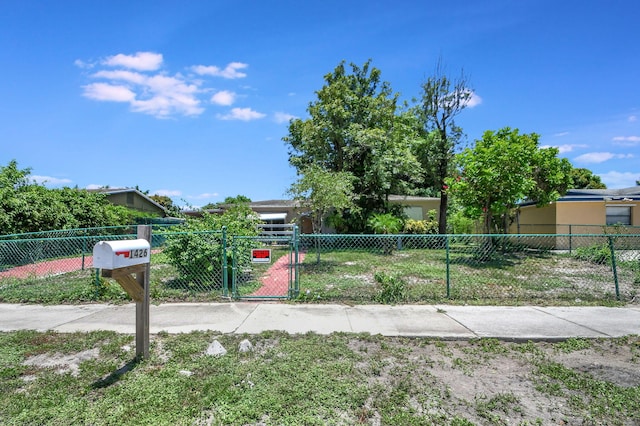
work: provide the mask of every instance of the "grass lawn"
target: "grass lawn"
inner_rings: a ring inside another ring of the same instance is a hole
[[[300,278],[301,299],[309,301],[348,301],[356,303],[369,303],[381,294],[380,280],[375,276],[397,277],[402,283],[401,298],[395,302],[404,303],[532,304],[548,304],[571,305],[592,304],[617,305],[614,281],[610,267],[575,258],[568,254],[554,254],[546,252],[512,253],[498,254],[488,260],[477,260],[473,253],[462,250],[451,250],[448,271],[445,250],[409,250],[395,251],[392,255],[350,250],[335,250],[321,254],[319,263],[315,253],[309,253],[303,263]],[[623,264],[619,272],[622,302],[631,300],[639,293],[640,283],[631,268],[625,269]],[[447,275],[450,279],[447,290]]]
[[[256,336],[221,335],[211,331],[172,335],[162,333],[152,336],[150,359],[137,362],[133,357],[133,336],[106,332],[64,334],[24,331],[0,334],[0,425],[56,425],[79,424],[106,425],[254,425],[325,424],[438,425],[506,424],[529,425],[566,424],[638,424],[640,420],[640,342],[637,336],[597,340],[572,339],[558,343],[510,343],[489,339],[453,342],[428,339],[387,338],[380,336],[345,334],[295,336],[277,332],[266,332]],[[223,356],[206,355],[206,349],[216,339],[229,351]],[[239,349],[242,341],[248,339],[253,349],[243,354]]]

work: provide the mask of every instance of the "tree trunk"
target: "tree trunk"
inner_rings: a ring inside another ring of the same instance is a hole
[[[439,234],[446,234],[447,230],[447,217],[448,199],[448,195],[445,190],[441,190],[440,199],[439,213],[438,222],[438,230]]]

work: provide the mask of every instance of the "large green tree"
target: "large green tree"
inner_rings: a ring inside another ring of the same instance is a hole
[[[571,165],[567,159],[559,159],[557,148],[539,148],[538,134],[520,134],[518,130],[506,127],[497,131],[486,131],[481,140],[476,141],[475,146],[464,150],[456,158],[459,168],[459,175],[455,178],[449,178],[445,186],[461,205],[466,216],[474,219],[483,218],[484,232],[488,234],[493,230],[492,220],[497,217],[505,219],[510,211],[521,201],[530,200],[541,206],[553,201],[565,192],[571,183]],[[506,224],[501,222],[502,229],[506,230]]]
[[[385,212],[389,210],[388,196],[394,193],[403,193],[414,178],[414,171],[420,167],[411,151],[411,141],[404,136],[406,128],[396,114],[398,95],[393,93],[389,83],[381,81],[381,72],[368,61],[361,67],[351,63],[349,72],[343,61],[333,71],[325,76],[325,85],[316,93],[317,99],[308,105],[309,118],[291,120],[288,134],[283,140],[289,147],[289,163],[297,169],[299,174],[306,168],[313,165],[330,172],[348,173],[354,176],[355,209],[344,215],[349,232],[359,232],[365,230],[367,217],[376,212]]]
[[[571,176],[573,182],[571,187],[577,189],[606,189],[606,185],[602,182],[600,176],[594,175],[591,170],[584,168],[573,168],[571,172]]]
[[[461,140],[462,134],[461,128],[455,124],[455,117],[467,107],[473,93],[466,75],[462,71],[459,77],[453,79],[447,75],[440,59],[433,74],[422,85],[422,94],[420,106],[417,110],[418,116],[421,120],[425,133],[420,151],[422,154],[420,158],[425,175],[428,179],[426,183],[430,183],[437,189],[440,199],[440,204],[438,217],[439,233],[443,234],[447,232],[448,192],[445,187],[445,181],[452,171],[452,162],[457,146]]]

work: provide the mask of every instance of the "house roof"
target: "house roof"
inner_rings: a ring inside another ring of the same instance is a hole
[[[144,199],[149,203],[155,206],[162,211],[166,212],[166,208],[149,197],[145,194],[138,190],[134,188],[99,188],[95,189],[88,189],[87,191],[91,192],[102,193],[106,195],[113,195],[123,193],[133,193],[140,197]]]
[[[279,199],[275,200],[254,201],[249,203],[249,207],[253,208],[256,207],[261,207],[265,208],[269,207],[274,208],[294,208],[299,207],[299,202],[295,200]]]
[[[388,198],[389,201],[440,201],[440,197],[425,197],[419,196],[397,195],[389,195]]]
[[[627,201],[634,200],[640,200],[640,186],[634,186],[634,187],[615,189],[569,189],[566,194],[558,199],[559,202],[574,201],[600,201],[605,200],[609,201],[614,200],[623,200]]]
[[[569,189],[564,196],[560,197],[556,202],[577,202],[600,201],[640,201],[640,186],[616,189]],[[520,204],[521,207],[535,205],[535,201],[526,201]]]

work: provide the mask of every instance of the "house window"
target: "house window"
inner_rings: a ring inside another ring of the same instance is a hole
[[[407,216],[408,218],[416,220],[423,220],[423,211],[422,207],[418,206],[408,206],[404,208],[404,212]]]
[[[622,225],[631,225],[631,206],[606,206],[606,224],[609,225],[621,224]]]

